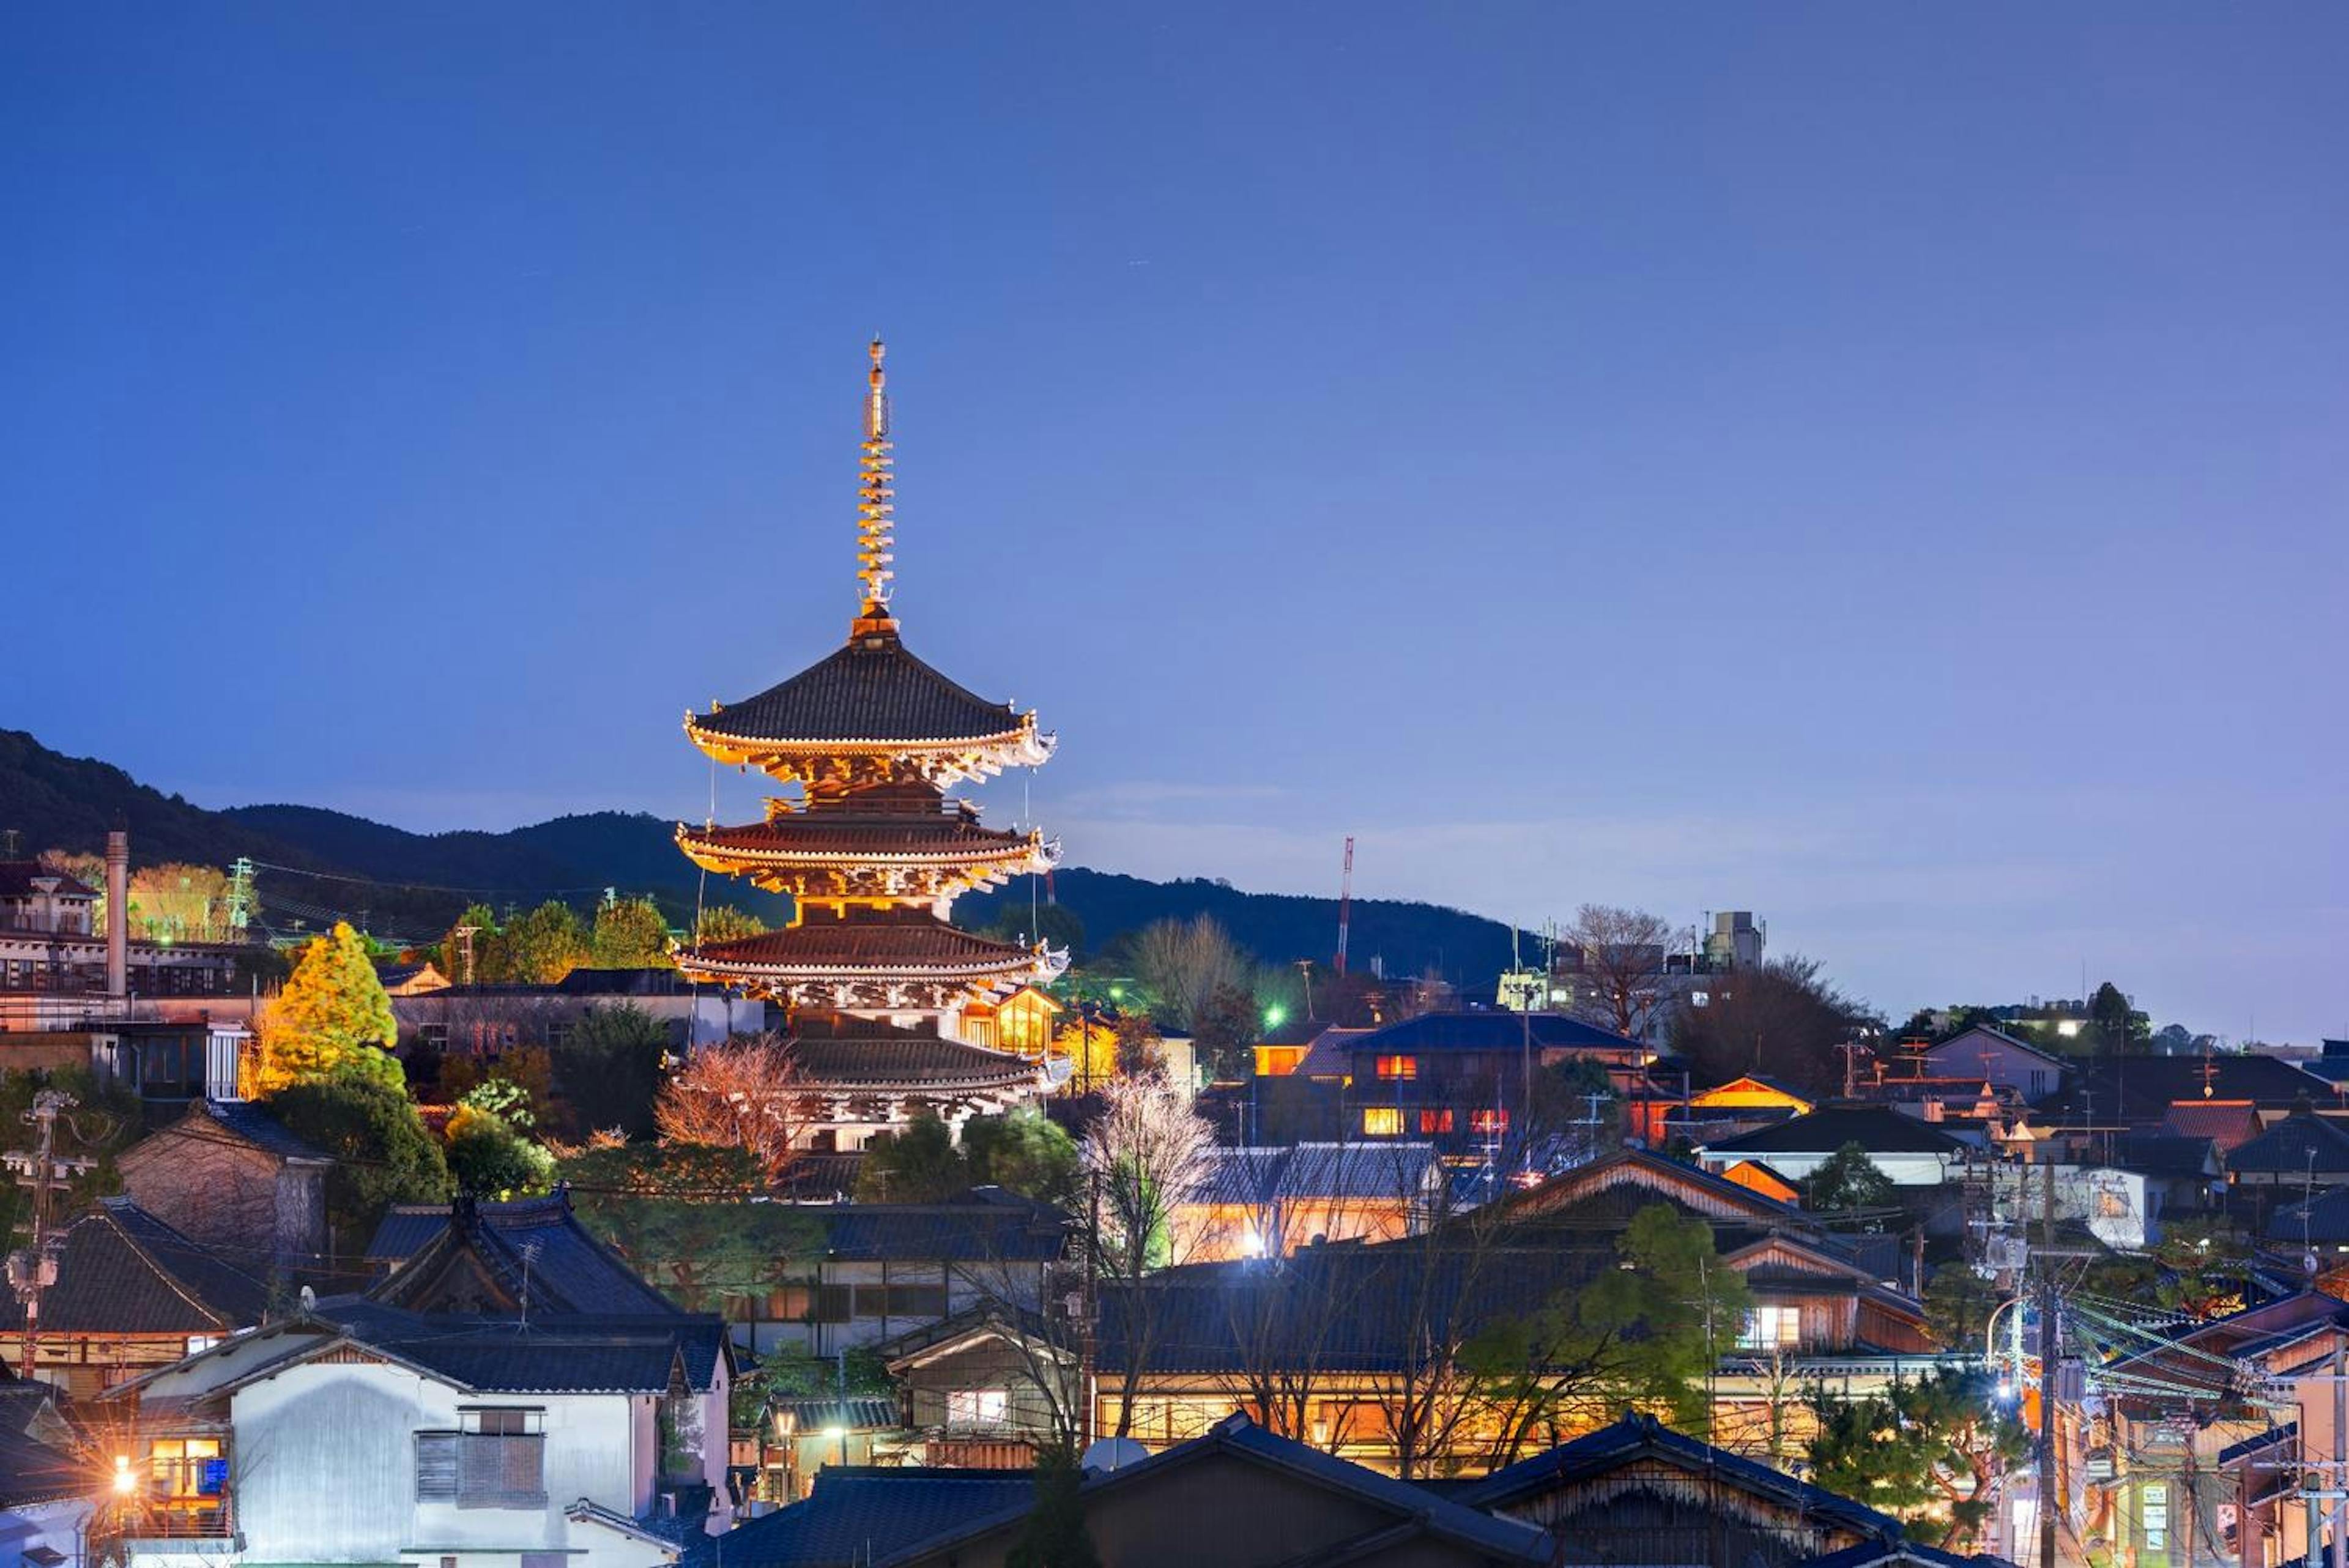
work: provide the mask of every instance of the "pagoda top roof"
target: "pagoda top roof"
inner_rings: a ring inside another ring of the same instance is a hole
[[[686,727],[698,743],[752,747],[908,744],[917,746],[1014,742],[1034,731],[1034,715],[1019,713],[1009,704],[989,703],[910,653],[894,629],[866,629],[822,661],[750,698],[689,717]]]

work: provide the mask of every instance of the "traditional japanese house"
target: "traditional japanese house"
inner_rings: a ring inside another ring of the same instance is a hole
[[[797,910],[790,927],[737,940],[695,943],[678,953],[679,967],[694,980],[740,988],[785,1005],[794,1016],[826,1012],[980,1050],[977,1033],[999,1033],[999,1017],[976,1031],[971,1012],[1064,969],[1065,952],[987,938],[956,928],[946,918],[957,895],[1051,867],[1058,849],[1040,834],[984,827],[975,808],[948,795],[956,785],[1049,760],[1053,743],[1030,713],[985,701],[913,656],[891,609],[894,535],[891,442],[881,343],[874,341],[865,411],[859,507],[861,603],[845,645],[814,666],[747,700],[687,715],[687,735],[716,762],[757,768],[796,794],[770,801],[764,820],[745,826],[678,826],[678,846],[699,866],[793,898]],[[856,1147],[872,1125],[851,1107],[878,1103],[869,1085],[826,1079],[831,1065],[811,1057],[801,1069],[812,1100],[811,1136],[830,1132],[833,1147]],[[939,1090],[937,1110],[952,1123],[978,1107],[1040,1092],[1046,1081],[1038,1064],[1006,1053],[997,1088],[979,1094],[968,1071]],[[902,1108],[910,1097],[892,1089],[887,1103]]]

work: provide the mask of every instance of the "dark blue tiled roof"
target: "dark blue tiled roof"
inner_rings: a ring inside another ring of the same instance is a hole
[[[613,1392],[657,1393],[667,1390],[680,1361],[688,1385],[707,1389],[729,1355],[725,1326],[719,1317],[674,1314],[654,1316],[594,1315],[533,1317],[526,1325],[515,1319],[410,1313],[362,1300],[320,1303],[317,1318],[347,1330],[355,1338],[470,1389],[502,1392]]]
[[[2235,1173],[2252,1172],[2303,1175],[2312,1168],[2323,1173],[2349,1170],[2349,1131],[2332,1119],[2309,1114],[2293,1114],[2231,1150],[2227,1157],[2227,1168]]]
[[[212,1335],[258,1324],[267,1304],[268,1286],[213,1250],[198,1243],[123,1198],[113,1198],[67,1228],[62,1241],[57,1283],[42,1294],[42,1327],[53,1333]],[[14,1330],[23,1323],[23,1304],[13,1292],[0,1292],[0,1326]]]
[[[818,1472],[811,1497],[720,1535],[695,1542],[679,1560],[679,1568],[843,1568],[878,1560],[968,1521],[1024,1506],[1034,1499],[1034,1473],[1024,1469],[883,1468],[826,1466]]]
[[[1922,1121],[1881,1105],[1826,1106],[1806,1115],[1705,1146],[1707,1155],[1833,1152],[1854,1141],[1871,1153],[1958,1153],[1967,1147],[1962,1141]]]
[[[204,1115],[245,1140],[282,1158],[327,1161],[331,1157],[290,1132],[263,1106],[248,1102],[221,1102],[206,1099],[191,1107],[190,1118]]]
[[[1056,1210],[1019,1199],[938,1205],[857,1203],[818,1210],[829,1258],[834,1261],[1051,1262],[1070,1246],[1072,1220]]]
[[[566,1194],[543,1198],[451,1207],[398,1206],[386,1215],[367,1251],[370,1261],[403,1263],[373,1293],[398,1304],[429,1308],[432,1303],[409,1301],[410,1281],[429,1270],[424,1253],[443,1244],[470,1246],[488,1269],[519,1294],[526,1276],[533,1310],[588,1314],[656,1314],[676,1310],[674,1304],[584,1229],[572,1212]],[[452,1219],[458,1220],[460,1234],[450,1236]]]

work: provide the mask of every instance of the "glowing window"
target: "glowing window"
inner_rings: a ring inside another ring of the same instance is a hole
[[[1754,1308],[1745,1314],[1739,1340],[1741,1347],[1750,1349],[1794,1348],[1800,1344],[1800,1311],[1798,1307],[1764,1305]]]
[[[1472,1116],[1472,1130],[1478,1134],[1490,1134],[1506,1133],[1509,1126],[1509,1112],[1505,1108],[1484,1108],[1475,1110]]]
[[[1002,1389],[948,1390],[947,1397],[947,1422],[948,1426],[960,1428],[998,1427],[1005,1421],[1008,1406],[1007,1391]]]
[[[1362,1116],[1362,1130],[1365,1136],[1381,1137],[1399,1136],[1402,1131],[1402,1120],[1401,1108],[1392,1106],[1371,1106],[1364,1109]]]
[[[1419,1130],[1423,1135],[1452,1133],[1454,1129],[1454,1112],[1450,1108],[1423,1109],[1419,1112],[1418,1122]]]
[[[1412,1080],[1417,1077],[1417,1061],[1414,1055],[1379,1055],[1375,1062],[1376,1076],[1387,1080]]]

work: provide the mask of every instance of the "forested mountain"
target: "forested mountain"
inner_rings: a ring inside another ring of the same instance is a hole
[[[143,784],[112,764],[52,753],[24,732],[0,731],[0,830],[15,829],[21,852],[100,850],[111,825],[128,826],[138,863],[182,861],[224,867],[242,856],[260,863],[255,883],[270,926],[364,915],[379,935],[434,940],[469,900],[525,908],[553,897],[585,908],[606,888],[654,897],[679,921],[693,909],[700,875],[675,848],[672,825],[650,815],[605,812],[571,815],[509,831],[418,834],[325,808],[269,804],[211,811]],[[1161,918],[1211,915],[1266,962],[1330,959],[1336,946],[1336,899],[1248,892],[1203,878],[1162,882],[1075,867],[1054,876],[1050,894],[1082,922],[1090,950]],[[1395,977],[1437,970],[1474,993],[1488,992],[1509,958],[1509,928],[1458,910],[1421,903],[1371,899],[1354,903],[1350,950],[1354,967],[1367,970],[1375,958]],[[957,903],[957,923],[978,927],[1000,919],[1016,927],[1034,890],[1025,881]],[[776,921],[788,917],[788,901],[714,878],[708,896]]]

